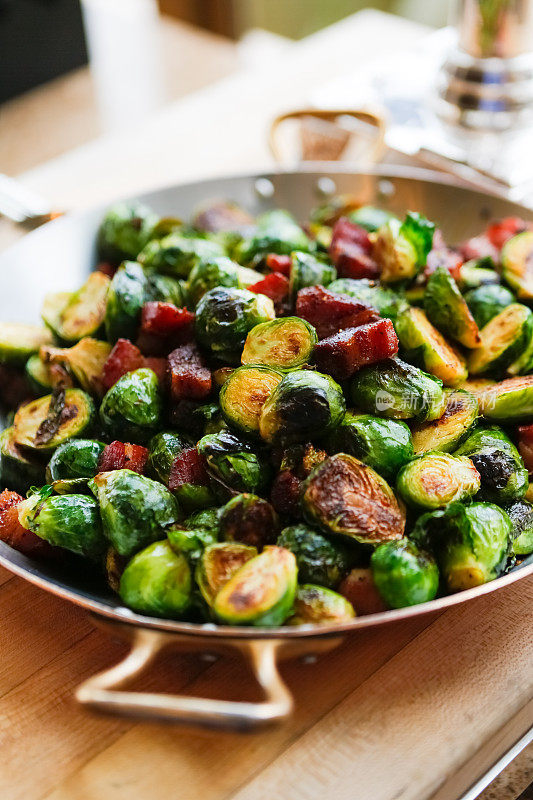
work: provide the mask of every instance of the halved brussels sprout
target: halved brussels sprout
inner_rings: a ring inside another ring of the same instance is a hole
[[[507,371],[509,375],[513,376],[531,373],[533,368],[533,334],[528,343],[524,348],[522,352],[514,362],[507,367]]]
[[[514,236],[506,242],[501,251],[502,274],[505,280],[516,292],[519,299],[533,299],[533,231],[525,231]]]
[[[346,623],[353,619],[356,615],[354,608],[346,598],[336,592],[319,585],[305,584],[298,587],[294,603],[293,614],[286,623],[290,625],[302,625],[306,624],[323,625],[330,625]]]
[[[151,240],[138,255],[138,260],[147,270],[159,272],[182,278],[187,278],[193,267],[199,260],[216,258],[225,255],[223,247],[217,242],[204,238],[189,238],[174,232],[162,238]]]
[[[298,524],[284,529],[278,538],[277,545],[286,548],[294,554],[297,563],[299,580],[305,583],[312,583],[331,588],[336,588],[349,569],[353,560],[347,548],[340,542],[328,539],[322,534],[303,524]]]
[[[512,523],[511,540],[512,538],[511,550],[514,555],[519,557],[528,555],[533,552],[533,505],[527,501],[522,499],[516,501],[505,509]]]
[[[468,348],[478,348],[481,343],[479,330],[467,304],[449,271],[445,266],[440,266],[429,276],[424,297],[424,307],[429,320],[446,335],[454,339]]]
[[[402,422],[384,419],[366,414],[359,414],[348,411],[340,424],[330,436],[328,440],[328,447],[331,452],[342,452],[354,456],[374,469],[387,480],[393,479],[401,467],[413,458],[414,453],[410,430],[406,424]]]
[[[0,323],[0,364],[19,365],[24,365],[31,356],[39,351],[41,346],[52,342],[52,337],[50,331],[38,325],[32,325],[20,323]]]
[[[221,621],[232,625],[275,626],[282,625],[292,612],[297,586],[297,567],[294,555],[284,548],[269,546],[260,554],[249,560],[233,574],[216,595],[213,606],[214,615]]]
[[[270,503],[256,495],[245,493],[232,498],[225,506],[220,509],[219,522],[220,535],[226,541],[234,541],[253,546],[260,550],[266,545],[275,543],[279,527],[277,515]]]
[[[130,608],[138,612],[168,618],[179,618],[187,611],[191,604],[192,586],[191,572],[187,560],[183,554],[175,552],[166,541],[157,541],[135,555],[128,563],[120,579],[119,594],[124,603]]]
[[[229,258],[221,256],[216,258],[198,261],[191,270],[188,280],[188,286],[189,296],[194,307],[198,302],[207,291],[220,286],[225,287],[241,288],[238,273],[238,265]]]
[[[478,399],[470,392],[459,389],[446,391],[446,404],[442,416],[438,419],[415,426],[412,430],[412,441],[415,455],[419,455],[431,451],[450,452],[456,449],[469,433],[476,421],[479,411]]]
[[[104,365],[112,349],[109,343],[84,336],[75,346],[63,349],[49,346],[41,347],[40,358],[44,365],[57,364],[64,367],[70,372],[85,391],[98,394],[102,392],[102,375]]]
[[[466,362],[460,353],[450,345],[442,335],[429,321],[425,313],[420,308],[408,307],[398,315],[395,325],[396,332],[403,348],[407,351],[414,351],[423,363],[423,367],[430,373],[436,376],[447,386],[454,386],[464,381],[467,376]]]
[[[349,220],[354,223],[364,228],[370,232],[376,231],[390,220],[394,215],[390,211],[369,205],[365,205],[347,214]]]
[[[108,547],[105,555],[104,568],[105,579],[108,585],[114,592],[119,593],[120,585],[120,579],[127,564],[127,560],[116,552],[113,547]]]
[[[250,239],[245,240],[236,247],[236,259],[245,265],[258,263],[262,258],[270,253],[289,255],[296,250],[308,251],[311,246],[309,239],[289,212],[279,209],[275,209],[263,213],[256,219],[257,226],[255,235]]]
[[[338,279],[329,284],[328,289],[333,292],[341,294],[346,294],[371,306],[382,316],[395,320],[399,311],[406,306],[405,298],[395,290],[368,279]]]
[[[90,396],[81,390],[77,389],[68,389],[63,392],[44,396],[20,407],[14,416],[14,440],[17,445],[39,451],[51,451],[70,438],[76,438],[87,432],[93,423],[95,410],[93,402]]]
[[[90,479],[98,473],[98,467],[99,459],[106,445],[99,441],[87,439],[72,439],[60,445],[55,451],[46,468],[46,482],[50,483],[62,479]]]
[[[291,316],[272,320],[268,322],[257,325],[248,333],[242,354],[241,360],[243,364],[263,365],[284,371],[295,369],[302,366],[309,361],[317,339],[317,334],[313,326],[300,317]]]
[[[120,337],[135,340],[139,325],[142,308],[147,299],[148,279],[142,267],[138,263],[126,261],[116,272],[109,288],[105,313],[105,326],[107,339],[114,344]]]
[[[482,414],[487,420],[505,422],[509,423],[533,420],[533,375],[511,378],[492,385],[480,391],[478,397]]]
[[[218,526],[214,527],[203,524],[200,521],[195,525],[192,521],[187,520],[183,524],[175,524],[167,528],[167,538],[172,548],[177,552],[181,552],[186,554],[188,559],[191,564],[196,564],[205,548],[216,543],[218,538]],[[218,508],[213,510],[218,513]]]
[[[257,454],[249,443],[227,430],[223,430],[218,433],[206,435],[198,442],[197,447],[199,454],[204,457],[207,469],[209,473],[219,485],[234,492],[249,492],[256,493],[264,489],[268,484],[271,475],[268,463],[263,457]]]
[[[507,503],[524,495],[528,487],[528,473],[524,466],[522,459],[516,447],[502,430],[497,428],[483,428],[473,432],[454,454],[470,457],[481,477],[481,486],[480,499],[501,503]]]
[[[405,362],[398,358],[393,358],[362,369],[352,378],[350,390],[352,399],[356,407],[371,414],[376,414],[395,419],[406,419],[413,418],[419,421],[438,419],[442,414],[445,404],[445,396],[440,380]]]
[[[341,421],[345,412],[345,402],[341,387],[329,376],[308,370],[296,370],[285,375],[272,392],[262,409],[259,427],[261,438],[270,443],[280,440],[291,441],[304,441],[326,435],[332,431]]]
[[[473,375],[495,374],[503,371],[508,367],[521,355],[533,336],[533,314],[527,306],[518,303],[514,303],[504,309],[487,323],[481,330],[481,346],[469,355],[468,366],[469,372]]]
[[[91,498],[85,495],[70,494],[50,496],[51,487],[45,487],[19,505],[19,520],[21,525],[51,544],[94,560],[99,560],[103,555],[107,546],[103,533],[97,503]]]
[[[474,319],[480,330],[492,319],[504,309],[515,302],[514,296],[509,290],[502,286],[498,285],[483,285],[478,288],[470,290],[465,294],[464,298],[468,305]]]
[[[310,475],[303,485],[302,504],[304,514],[311,524],[317,523],[322,529],[361,543],[374,544],[401,538],[405,527],[405,515],[390,487],[378,473],[357,459],[347,454],[338,454],[325,459]]]
[[[70,343],[78,341],[84,337],[96,334],[102,326],[105,319],[107,298],[111,282],[109,277],[102,272],[96,271],[91,273],[85,284],[77,291],[70,295],[64,306],[57,310],[56,318],[48,321],[53,330],[62,341]]]
[[[430,601],[434,599],[437,593],[439,585],[439,573],[436,561],[431,554],[419,549],[415,543],[406,539],[385,543],[378,546],[372,555],[370,561],[374,582],[380,594],[390,608],[400,608]]]
[[[61,365],[53,365],[45,364],[39,355],[35,354],[30,357],[26,363],[25,368],[25,375],[31,388],[33,393],[37,396],[48,394],[57,386],[61,384],[66,388],[73,387],[73,380],[66,368]]]
[[[337,275],[336,268],[331,264],[321,260],[315,256],[301,251],[296,251],[291,254],[292,262],[290,273],[290,279],[289,290],[290,296],[294,298],[299,290],[306,287],[318,285],[327,286],[336,279]]]
[[[147,276],[146,293],[145,301],[154,301],[169,302],[175,305],[179,308],[186,306],[189,299],[187,285],[185,281],[176,279],[169,276],[154,273]]]
[[[244,366],[235,370],[223,385],[220,391],[219,400],[222,413],[227,423],[246,434],[253,434],[259,432],[259,423],[263,407],[273,391],[283,378],[283,374],[267,367],[255,366]]]
[[[425,285],[419,285],[415,283],[404,290],[403,295],[409,304],[416,307],[423,307],[423,303],[425,291]]]
[[[0,434],[0,483],[10,488],[25,493],[30,486],[44,484],[44,469],[43,464],[31,458],[19,448],[15,440],[14,428],[10,427],[3,430]]]
[[[217,357],[234,362],[238,362],[249,331],[258,324],[273,319],[275,315],[272,300],[263,295],[254,293],[244,289],[236,289],[219,287],[208,291],[201,299],[196,309],[195,330],[199,343],[210,350]]]
[[[218,543],[207,546],[201,555],[196,567],[195,578],[203,597],[209,606],[213,606],[216,596],[222,588],[241,567],[257,555],[257,548],[240,543],[228,542],[226,543]]]
[[[498,273],[494,268],[494,263],[491,258],[486,259],[472,260],[461,265],[458,271],[456,282],[460,289],[463,293],[468,290],[475,290],[481,286],[498,285],[500,282],[500,277]],[[480,266],[484,263],[491,265],[489,266]]]
[[[430,452],[418,457],[401,469],[397,481],[397,490],[405,502],[410,506],[415,508],[436,509],[456,500],[465,500],[478,492],[480,487],[480,476],[471,460],[463,456],[453,456],[447,453],[435,452]]]
[[[506,564],[512,530],[512,525],[507,512],[495,505],[481,502],[468,505],[460,503],[451,503],[446,509],[426,514],[419,518],[411,537],[435,554],[442,578],[449,592],[457,592],[483,584],[494,579],[500,575]]]
[[[135,258],[150,238],[154,227],[158,221],[158,217],[147,207],[139,203],[121,203],[115,205],[108,210],[99,228],[97,244],[99,256],[102,260],[107,260],[115,263],[130,258]]]
[[[160,423],[162,407],[157,376],[151,369],[141,368],[125,374],[110,388],[104,397],[100,409],[100,420],[107,433],[120,439],[139,441],[146,441],[153,433]]]
[[[417,251],[412,242],[407,238],[402,230],[402,224],[398,219],[392,218],[379,228],[373,246],[373,256],[381,269],[381,280],[385,283],[396,283],[413,279],[419,271],[420,267]]]
[[[149,544],[162,538],[165,534],[165,528],[178,520],[179,510],[177,502],[171,493],[160,483],[126,469],[121,469],[97,474],[89,483],[89,488],[98,500],[105,536],[121,556],[131,556]]]
[[[169,477],[171,468],[176,456],[186,448],[191,446],[191,441],[182,434],[171,432],[160,432],[151,438],[148,445],[149,453],[147,464],[148,470],[153,477],[168,486]]]

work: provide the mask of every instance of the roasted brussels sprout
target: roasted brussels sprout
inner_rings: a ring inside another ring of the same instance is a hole
[[[405,464],[412,459],[414,454],[410,431],[407,425],[403,422],[385,419],[366,414],[359,414],[348,411],[340,424],[333,432],[328,439],[328,449],[334,453],[342,452],[354,456],[374,469],[387,480],[394,479],[399,469]]]
[[[142,308],[147,299],[148,285],[148,279],[142,267],[137,262],[125,262],[117,271],[112,279],[108,294],[105,312],[105,326],[107,339],[114,344],[119,338],[135,339],[139,325]]]
[[[283,374],[267,367],[255,366],[244,366],[235,370],[222,386],[219,397],[220,407],[224,418],[229,425],[246,434],[254,434],[259,432],[259,423],[263,407],[273,391],[283,378]]]
[[[201,593],[208,606],[212,607],[217,595],[222,588],[230,579],[244,564],[257,555],[257,551],[254,547],[239,543],[228,542],[226,543],[218,543],[207,546],[201,555],[196,567],[195,578]]]
[[[403,309],[406,305],[405,298],[400,294],[391,288],[383,286],[374,281],[366,279],[351,279],[338,279],[329,284],[328,289],[333,292],[341,294],[346,294],[373,307],[381,316],[395,320],[399,311]]]
[[[129,557],[149,544],[165,536],[165,528],[179,520],[179,510],[177,502],[171,493],[160,483],[126,469],[100,473],[89,482],[89,487],[98,500],[105,536],[120,555]]]
[[[456,449],[468,435],[477,419],[479,411],[477,398],[472,393],[459,389],[447,391],[445,408],[440,418],[414,426],[412,430],[412,442],[416,456],[431,451],[451,452]]]
[[[44,467],[40,461],[33,459],[16,444],[13,426],[3,430],[0,434],[0,484],[24,493],[31,486],[44,484]]]
[[[491,421],[510,423],[533,420],[533,375],[511,378],[483,389],[478,395],[482,416]]]
[[[533,552],[533,505],[528,501],[521,499],[506,507],[506,511],[512,523],[511,539],[512,541],[511,550],[514,555],[520,557],[528,555]]]
[[[362,369],[352,379],[350,390],[352,399],[356,407],[371,414],[380,414],[386,417],[396,419],[406,419],[413,418],[419,421],[438,419],[442,414],[445,403],[445,395],[441,385],[441,381],[398,358],[394,358]]]
[[[486,259],[473,260],[466,262],[459,268],[456,280],[458,286],[463,293],[469,290],[475,290],[480,287],[485,287],[490,285],[494,286],[500,284],[500,277],[498,273],[494,268],[494,262],[490,257]],[[486,263],[488,266],[481,266]]]
[[[238,261],[246,265],[258,263],[263,257],[270,253],[289,255],[296,250],[307,251],[311,248],[311,243],[292,215],[285,210],[275,209],[264,213],[257,218],[257,226],[255,235],[251,238],[240,243],[236,249],[236,256]]]
[[[200,514],[213,511],[217,515],[217,520],[215,525],[208,524],[200,519],[196,522],[193,519],[189,518],[182,524],[177,523],[167,528],[167,538],[172,548],[177,552],[181,552],[186,554],[188,559],[191,564],[196,564],[205,548],[217,542],[218,538],[218,509],[206,509],[200,512],[195,512]]]
[[[199,260],[216,258],[224,255],[224,249],[219,243],[203,238],[190,238],[177,233],[172,233],[162,238],[150,241],[138,255],[138,261],[144,266],[146,270],[159,272],[180,278],[187,278],[193,267]]]
[[[248,334],[244,347],[241,360],[243,364],[262,365],[281,370],[292,370],[302,366],[309,361],[314,347],[317,341],[317,335],[315,329],[305,320],[299,317],[290,316],[272,320],[255,326]]]
[[[446,509],[426,514],[419,518],[411,536],[421,546],[433,552],[437,560],[441,576],[448,591],[455,592],[471,588],[492,580],[500,575],[506,563],[512,529],[512,524],[506,512],[497,506],[482,502],[465,505],[461,503],[451,503]]]
[[[302,503],[304,514],[311,524],[316,524],[325,531],[362,543],[375,544],[401,538],[405,527],[405,516],[391,488],[379,474],[357,459],[347,454],[337,454],[323,461],[308,477],[303,486]]]
[[[147,276],[146,291],[146,296],[145,301],[155,301],[168,302],[173,304],[179,308],[186,306],[189,299],[188,287],[185,281],[176,279],[169,276],[152,273]]]
[[[91,336],[98,333],[103,324],[106,313],[106,305],[111,283],[109,277],[101,272],[97,271],[91,273],[85,284],[78,291],[66,295],[62,293],[50,296],[45,300],[42,313],[45,322],[62,342],[73,343],[87,336]]]
[[[300,251],[296,251],[292,253],[292,263],[290,271],[290,284],[289,289],[290,295],[294,298],[299,290],[306,287],[318,285],[327,286],[337,278],[337,272],[335,267],[311,254]]]
[[[218,433],[205,436],[198,442],[197,447],[199,454],[204,457],[207,469],[210,474],[217,484],[233,492],[249,492],[256,493],[266,487],[270,479],[270,470],[268,464],[264,458],[256,453],[249,443],[229,431],[223,430]]]
[[[381,270],[381,280],[385,283],[396,283],[413,279],[417,274],[420,268],[417,250],[411,241],[407,238],[402,230],[402,225],[398,219],[392,218],[378,229],[373,248],[373,257],[380,266]]]
[[[352,222],[364,228],[370,232],[376,231],[394,217],[392,213],[386,210],[369,205],[365,205],[347,214],[348,218]]]
[[[246,562],[222,587],[216,595],[213,605],[214,614],[219,620],[232,625],[275,626],[282,625],[292,612],[297,586],[297,567],[294,555],[284,548],[269,546],[260,554]]]
[[[288,620],[288,625],[302,625],[306,624],[323,625],[329,625],[340,624],[348,622],[356,616],[354,608],[346,598],[336,592],[319,585],[305,584],[298,587],[294,603],[293,615]]]
[[[238,362],[248,333],[255,325],[273,319],[275,315],[272,301],[264,295],[254,293],[244,289],[236,289],[219,287],[211,290],[202,297],[196,309],[195,331],[198,341],[216,356],[234,363]]]
[[[221,537],[226,541],[234,541],[253,546],[260,550],[266,545],[275,544],[279,526],[276,513],[270,503],[256,495],[245,493],[232,498],[220,511],[219,520],[219,528]]]
[[[307,370],[296,370],[285,375],[281,381],[274,389],[263,406],[261,414],[259,428],[261,436],[264,440],[271,443],[279,440],[290,441],[304,441],[327,435],[341,422],[345,412],[345,400],[340,386],[329,376]]]
[[[128,373],[118,380],[104,396],[100,409],[100,420],[106,432],[113,436],[127,440],[146,441],[153,433],[154,429],[159,426],[161,415],[161,400],[159,392],[157,376],[151,369],[141,368]]]
[[[483,285],[467,292],[464,296],[473,317],[480,330],[504,309],[516,301],[512,293],[504,287],[499,285]]]
[[[30,448],[37,451],[51,451],[68,439],[78,437],[89,431],[94,419],[94,405],[90,396],[79,389],[59,390],[51,395],[47,395],[20,407],[14,416],[14,441],[19,446]]]
[[[481,340],[480,346],[469,355],[468,366],[469,372],[473,375],[499,374],[512,364],[522,353],[533,337],[533,312],[525,305],[514,303],[504,309],[487,323],[480,332]]]
[[[31,325],[19,323],[0,323],[0,364],[8,364],[17,366],[24,365],[31,356],[39,351],[41,346],[52,342],[52,337],[50,331],[38,325]]]
[[[38,354],[33,354],[27,361],[25,367],[25,376],[33,394],[37,397],[50,393],[54,387],[61,383],[67,388],[73,387],[72,378],[62,366],[51,368],[49,364],[45,364]]]
[[[502,274],[505,280],[516,292],[519,299],[533,299],[533,278],[531,272],[531,264],[533,257],[533,231],[525,231],[514,236],[506,242],[501,251]]]
[[[313,583],[330,588],[336,588],[349,569],[353,560],[348,549],[340,542],[328,539],[322,534],[303,524],[298,524],[284,529],[278,538],[277,545],[286,548],[294,554],[297,563],[299,580],[304,583]]]
[[[107,546],[102,530],[97,503],[91,498],[84,495],[70,494],[62,496],[56,495],[50,496],[51,487],[45,487],[20,504],[19,519],[23,526],[54,546],[58,546],[93,560],[99,560],[103,555]]]
[[[151,476],[168,486],[169,478],[172,465],[176,456],[186,448],[191,446],[191,441],[182,434],[171,432],[160,432],[151,438],[148,445],[149,453],[147,466]]]
[[[453,456],[447,453],[435,452],[430,452],[418,457],[401,469],[397,481],[397,490],[405,502],[413,508],[434,509],[442,507],[455,500],[465,500],[478,492],[480,487],[480,476],[471,460],[463,456]]]
[[[431,554],[419,549],[415,543],[406,539],[385,543],[378,546],[372,555],[370,561],[374,583],[389,608],[400,608],[430,601],[435,598],[439,585],[439,573],[436,561]]]
[[[421,364],[425,370],[438,378],[447,386],[455,386],[463,382],[467,376],[466,362],[460,353],[450,345],[442,335],[429,321],[425,313],[420,308],[408,307],[398,315],[395,325],[396,332],[400,342],[405,351],[412,354]]]
[[[200,260],[193,267],[189,275],[188,282],[188,288],[189,296],[194,307],[206,292],[217,287],[227,287],[240,288],[238,272],[239,266],[229,258],[220,256],[216,258]]]
[[[147,207],[139,203],[119,203],[108,210],[99,228],[97,242],[99,257],[103,260],[115,263],[129,258],[134,259],[150,238],[154,227],[158,221],[158,217]]]
[[[190,608],[192,597],[192,578],[190,568],[184,555],[173,550],[167,541],[158,541],[151,544],[133,557],[128,563],[120,579],[119,594],[124,603],[130,608],[138,612],[168,618],[179,618]]]
[[[518,450],[503,431],[497,428],[482,428],[472,433],[460,447],[456,450],[455,455],[468,456],[474,464],[481,478],[481,486],[480,499],[501,503],[507,503],[524,495],[528,487],[528,474]]]
[[[112,349],[109,343],[84,336],[75,346],[63,349],[49,346],[41,347],[40,354],[41,363],[45,366],[52,365],[58,365],[75,377],[81,388],[90,393],[99,395],[103,392],[102,377],[104,365]]]
[[[424,307],[429,320],[446,335],[454,339],[468,348],[478,348],[481,343],[479,330],[467,304],[449,271],[445,266],[440,266],[429,276],[424,296]]]
[[[105,447],[104,443],[95,440],[83,439],[71,439],[60,445],[54,453],[46,469],[46,479],[48,483],[59,480],[66,480],[89,479],[97,475],[99,459]]]

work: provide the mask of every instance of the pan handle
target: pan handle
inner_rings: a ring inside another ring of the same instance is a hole
[[[121,690],[126,683],[145,670],[168,641],[160,632],[141,629],[136,631],[131,650],[120,663],[91,677],[78,687],[75,695],[78,702],[92,709],[117,714],[203,727],[238,731],[251,730],[281,721],[291,714],[293,706],[293,699],[277,670],[276,654],[279,644],[274,640],[245,642],[238,647],[247,654],[254,676],[266,695],[262,702],[245,702],[209,699],[182,695]]]

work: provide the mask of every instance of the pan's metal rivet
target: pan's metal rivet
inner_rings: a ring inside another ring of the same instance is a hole
[[[336,193],[337,189],[335,181],[329,177],[322,177],[317,180],[316,188],[318,196],[328,197],[333,195]]]
[[[378,193],[380,197],[387,198],[393,196],[395,193],[396,189],[393,183],[389,180],[385,179],[381,179],[378,183]]]
[[[314,664],[317,662],[318,658],[316,654],[311,654],[300,657],[303,664],[308,665]]]
[[[264,199],[269,199],[273,197],[275,190],[273,183],[269,179],[265,178],[258,178],[255,182],[255,190],[258,195]]]

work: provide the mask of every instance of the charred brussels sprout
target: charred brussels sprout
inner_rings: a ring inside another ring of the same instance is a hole
[[[219,533],[218,522],[218,515],[219,509],[213,508],[195,512],[181,524],[174,524],[167,529],[167,538],[172,548],[177,552],[185,553],[190,563],[196,563],[205,548],[217,542]]]
[[[180,453],[186,448],[191,446],[190,440],[181,434],[170,432],[160,432],[151,438],[148,445],[149,453],[147,465],[151,476],[168,486],[170,471],[175,458]]]
[[[72,375],[84,390],[99,396],[102,392],[102,376],[104,365],[112,349],[109,343],[84,336],[75,346],[67,348],[59,348],[47,346],[41,348],[40,355],[45,368],[51,365],[59,365],[63,370],[63,374]],[[56,385],[60,381],[53,381]]]
[[[230,259],[226,257],[219,257],[217,258],[202,260],[195,264],[190,273],[188,281],[188,286],[189,296],[194,306],[196,305],[204,294],[210,290],[217,287],[227,287],[240,288],[238,272],[238,265]]]
[[[288,625],[302,625],[306,624],[323,625],[329,625],[340,624],[348,622],[356,616],[354,608],[346,598],[331,590],[319,585],[306,584],[298,587],[294,603],[294,612],[288,621]]]
[[[292,252],[292,263],[290,271],[290,285],[289,289],[291,297],[295,297],[299,290],[306,287],[318,285],[327,286],[336,279],[337,275],[335,267],[308,253],[298,251]]]
[[[187,560],[183,554],[175,552],[166,541],[159,541],[150,545],[134,556],[128,563],[120,579],[119,593],[121,598],[126,605],[137,612],[169,618],[180,618],[188,609],[191,604],[192,586],[191,572]]]
[[[529,344],[533,336],[533,313],[525,305],[514,303],[507,307],[489,321],[481,330],[481,346],[470,355],[468,363],[469,372],[473,375],[499,374],[511,365],[522,353]]]
[[[385,283],[396,283],[413,279],[418,273],[420,268],[417,250],[411,241],[407,238],[402,230],[402,225],[399,220],[393,218],[380,227],[376,235],[373,250],[373,257],[381,268],[381,280]]]
[[[406,503],[410,506],[416,508],[434,509],[442,507],[455,500],[465,500],[478,492],[480,487],[480,476],[472,462],[469,458],[461,456],[453,456],[446,453],[430,452],[413,460],[400,471],[397,481],[397,490]]]
[[[145,301],[154,301],[169,302],[179,307],[187,306],[188,296],[188,290],[185,281],[176,279],[166,275],[155,274],[149,274],[146,286],[146,296]]]
[[[349,552],[342,544],[336,541],[331,541],[322,534],[303,524],[299,524],[283,529],[277,541],[278,546],[286,548],[294,554],[297,563],[299,580],[304,583],[312,583],[331,588],[336,588],[349,569],[352,562]]]
[[[14,416],[14,441],[19,446],[30,448],[40,452],[52,451],[61,444],[71,438],[79,437],[83,433],[87,433],[94,420],[94,404],[89,395],[79,389],[67,389],[66,391],[60,390],[54,394],[45,396],[20,407]]]
[[[119,379],[104,396],[100,409],[100,420],[107,433],[127,440],[144,441],[149,438],[154,429],[159,426],[161,414],[161,399],[159,394],[158,381],[155,373],[150,369],[142,368],[128,373]]]
[[[490,258],[468,261],[460,266],[456,280],[458,286],[463,293],[469,290],[475,290],[480,287],[494,286],[500,284],[500,277],[498,273],[494,268],[494,261]]]
[[[89,487],[98,500],[105,536],[120,555],[128,557],[165,535],[165,528],[178,520],[179,510],[177,502],[170,492],[161,484],[127,469],[120,469],[115,471],[100,473],[89,482]]]
[[[312,244],[292,215],[288,212],[280,209],[275,209],[264,213],[257,218],[257,226],[255,235],[250,239],[244,241],[237,246],[236,251],[237,260],[244,264],[256,264],[265,256],[270,253],[289,255],[296,250],[308,251]]]
[[[533,552],[533,505],[529,502],[525,500],[517,500],[505,509],[512,523],[511,540],[512,538],[511,550],[514,555],[520,557],[528,555]]]
[[[41,462],[33,459],[16,444],[13,426],[3,430],[0,434],[0,484],[24,493],[33,485],[40,485],[44,483],[44,468]]]
[[[66,371],[60,370],[57,375],[51,371],[50,366],[44,363],[38,354],[33,354],[27,361],[25,367],[25,376],[30,386],[32,392],[37,397],[50,393],[56,384],[63,381],[65,387],[72,386],[72,381]]]
[[[224,249],[219,243],[203,238],[189,238],[177,233],[172,233],[162,238],[150,241],[139,254],[138,259],[147,271],[154,271],[180,278],[187,278],[193,267],[197,262],[203,259],[213,259],[224,255]]]
[[[400,608],[430,601],[434,599],[437,593],[439,584],[439,572],[435,559],[431,554],[419,549],[415,543],[405,539],[398,541],[381,544],[373,553],[371,559],[371,566],[374,582],[380,594],[390,608]]]
[[[454,339],[468,348],[476,348],[480,346],[480,332],[467,304],[449,271],[446,267],[440,266],[429,277],[424,297],[424,307],[429,320],[446,335]]]
[[[38,325],[31,325],[19,323],[0,323],[0,364],[8,364],[22,367],[33,354],[38,352],[41,346],[52,342],[52,336],[47,329]]]
[[[49,483],[59,480],[65,480],[90,479],[98,473],[98,464],[100,456],[105,447],[104,443],[94,440],[72,439],[59,446],[54,453],[46,469],[46,479]]]
[[[246,434],[255,434],[259,432],[259,423],[263,406],[283,377],[282,373],[266,367],[257,366],[244,366],[235,370],[225,382],[220,390],[219,403],[224,418],[229,425]]]
[[[303,441],[327,435],[341,422],[345,412],[345,401],[341,388],[330,376],[307,370],[296,370],[285,375],[281,381],[275,388],[264,405],[261,414],[259,427],[261,438],[270,443],[280,440],[293,441]]]
[[[125,262],[116,272],[110,284],[105,313],[105,326],[107,339],[112,343],[121,338],[135,339],[139,325],[142,308],[147,299],[148,285],[148,280],[141,266],[135,262]]]
[[[378,473],[352,456],[345,454],[337,454],[327,459],[315,468],[304,484],[302,498],[304,514],[311,524],[318,524],[323,530],[361,543],[374,544],[401,538],[405,528],[405,517],[391,488]]]
[[[524,466],[522,459],[517,449],[504,432],[497,428],[485,428],[475,431],[460,447],[455,453],[464,456],[468,456],[474,464],[481,478],[481,488],[480,499],[501,503],[507,503],[524,495],[528,487],[528,473]]]
[[[220,288],[211,289],[203,296],[197,306],[195,323],[196,335],[199,342],[216,356],[234,363],[240,360],[240,356],[249,331],[257,324],[273,319],[275,315],[272,301],[264,295],[254,293],[244,289]]]
[[[501,252],[502,272],[504,279],[517,293],[518,298],[528,300],[533,298],[533,277],[531,265],[533,258],[533,231],[524,231],[508,240],[503,247]]]
[[[499,312],[516,301],[513,295],[508,289],[499,285],[484,285],[469,291],[464,296],[474,319],[480,330],[484,327],[488,322],[500,313]]]
[[[404,350],[413,355],[427,371],[441,380],[446,386],[454,386],[464,381],[467,376],[466,362],[459,352],[452,347],[441,334],[429,321],[425,313],[420,308],[408,307],[398,315],[395,326],[396,332]]]
[[[257,555],[257,550],[253,547],[238,543],[231,542],[213,544],[205,548],[196,567],[195,578],[201,593],[208,606],[212,606],[219,591],[244,564]]]
[[[354,223],[364,228],[370,232],[376,231],[394,217],[392,213],[386,210],[369,205],[365,205],[347,214],[348,218]]]
[[[282,625],[292,612],[297,586],[297,567],[294,555],[284,548],[273,546],[266,548],[261,554],[249,560],[233,574],[216,595],[213,606],[214,615],[221,621],[232,625],[275,626]]]
[[[420,421],[437,419],[441,416],[445,402],[445,395],[441,385],[441,381],[398,358],[394,358],[360,370],[353,378],[351,384],[351,396],[355,406],[372,414],[380,414],[391,419],[407,419],[412,418]]]
[[[368,279],[348,279],[338,279],[329,284],[328,289],[333,292],[341,294],[345,294],[371,306],[382,316],[395,320],[400,310],[406,306],[405,298],[401,294],[390,288]]]
[[[126,204],[121,202],[108,210],[99,228],[97,242],[99,257],[103,260],[118,262],[129,258],[134,259],[150,238],[152,230],[158,221],[158,217],[147,207],[139,203]]]
[[[510,423],[533,420],[533,375],[511,378],[483,389],[478,395],[482,416],[491,421]]]
[[[402,422],[384,419],[370,415],[347,412],[341,423],[331,435],[328,440],[329,449],[333,452],[342,452],[354,456],[374,469],[387,480],[394,479],[399,469],[413,458],[414,453],[410,430],[406,424]]]
[[[241,359],[243,364],[262,365],[281,370],[292,370],[302,366],[309,361],[318,337],[313,326],[303,319],[293,316],[276,319],[257,325],[248,333]]]
[[[202,438],[197,445],[198,452],[204,457],[208,472],[219,485],[235,492],[250,492],[255,493],[266,488],[270,479],[270,469],[265,459],[257,454],[249,443],[229,431],[224,430],[214,434],[210,434]]]
[[[415,454],[418,455],[430,451],[450,452],[456,449],[469,433],[475,423],[478,416],[478,400],[474,395],[466,391],[458,389],[446,391],[446,404],[441,417],[414,427],[412,431],[412,440]]]
[[[48,296],[43,308],[43,319],[61,341],[67,343],[73,343],[87,336],[91,336],[98,333],[104,322],[106,311],[106,305],[111,283],[109,277],[101,272],[98,271],[91,273],[85,284],[76,292],[69,294],[61,293],[57,295]]]
[[[219,522],[220,536],[227,541],[234,541],[253,546],[260,550],[266,545],[275,543],[279,527],[276,513],[270,503],[256,495],[244,493],[232,498],[220,511]]]

